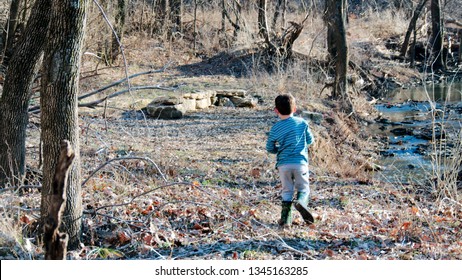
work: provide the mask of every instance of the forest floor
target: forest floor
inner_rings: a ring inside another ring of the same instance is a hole
[[[178,89],[172,94],[213,88],[242,88],[259,97],[260,102],[256,108],[238,108],[214,107],[190,113],[180,120],[163,120],[148,118],[141,108],[161,92],[134,92],[113,100],[96,109],[80,108],[83,216],[83,235],[80,248],[69,252],[70,259],[350,259],[462,259],[462,206],[459,201],[448,199],[438,200],[430,185],[413,185],[382,180],[373,167],[377,156],[377,146],[364,128],[366,124],[378,116],[371,103],[376,98],[369,95],[356,95],[358,119],[335,111],[335,103],[320,94],[316,86],[308,97],[294,93],[299,99],[299,111],[306,110],[322,113],[324,119],[319,123],[311,123],[316,142],[310,149],[310,166],[311,194],[309,207],[315,217],[315,223],[308,226],[294,209],[294,225],[288,229],[277,226],[280,213],[280,184],[275,167],[275,158],[265,151],[266,134],[277,119],[272,109],[278,82],[271,79],[265,86],[260,77],[245,77],[229,74],[231,68],[235,74],[243,58],[219,55],[203,61],[187,56],[173,58],[166,55],[164,48],[153,48],[149,55],[159,60],[154,63],[135,61],[136,69],[130,68],[130,74],[153,69],[174,61],[165,71],[132,79],[132,86],[152,84]],[[0,193],[0,200],[22,207],[22,212],[12,211],[3,222],[16,221],[13,232],[21,232],[23,236],[10,235],[2,229],[0,255],[1,259],[43,259],[42,247],[35,238],[35,228],[41,193],[34,189],[19,196],[6,192]],[[374,64],[376,83],[396,85],[410,85],[419,80],[419,74],[402,63],[385,59],[375,51],[383,45],[358,45],[355,58],[365,67],[367,63]],[[82,92],[87,92],[124,77],[119,68],[103,68],[96,74],[92,69],[82,80]],[[38,166],[40,118],[32,114],[28,132],[28,161],[33,168]],[[128,61],[132,61],[141,47],[128,53]],[[136,44],[135,40],[127,43],[127,49]]]

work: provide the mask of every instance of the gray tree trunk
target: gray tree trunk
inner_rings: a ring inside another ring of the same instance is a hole
[[[6,72],[3,92],[0,102],[0,185],[10,182],[13,185],[20,183],[25,170],[25,154],[26,128],[28,121],[28,108],[31,90],[33,83],[38,71],[46,40],[46,33],[48,29],[49,21],[49,13],[51,6],[51,0],[37,0],[32,10],[28,24],[24,34],[18,43],[10,60],[10,65]]]
[[[69,170],[66,194],[66,204],[62,220],[62,231],[69,235],[69,249],[77,248],[81,231],[81,216],[82,212],[80,162],[77,100],[79,89],[79,74],[86,16],[87,0],[63,0],[55,1],[51,14],[51,23],[47,46],[45,51],[41,93],[41,119],[42,131],[41,136],[43,147],[44,160],[43,165],[43,184],[42,193],[41,216],[48,217],[52,196],[52,182],[60,152],[60,144],[62,140],[68,140],[75,153],[74,161]]]

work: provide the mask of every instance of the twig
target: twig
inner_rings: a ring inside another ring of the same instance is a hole
[[[261,222],[256,219],[253,219],[254,221],[267,229],[283,244],[283,246],[304,256],[310,259],[315,259],[305,253],[290,246],[278,235],[280,234],[275,233],[270,227],[265,224]]]
[[[40,211],[40,208],[28,208],[13,206],[1,206],[0,204],[0,209],[3,210],[15,210],[25,212],[35,212]]]
[[[1,189],[0,188],[0,193],[7,192],[5,191],[13,190],[17,191],[17,190],[25,188],[34,189],[40,189],[43,187],[39,185],[22,185],[24,186],[15,187],[17,186]]]
[[[108,161],[101,165],[92,172],[87,179],[84,180],[81,185],[83,187],[93,175],[97,174],[96,173],[107,165],[110,164],[115,161],[128,160],[142,160],[146,161],[150,163],[155,167],[162,177],[162,178],[165,182],[169,182],[168,181],[157,165],[154,161],[147,157],[118,157],[120,158],[115,158]]]
[[[119,80],[115,82],[98,89],[84,94],[78,97],[79,101],[99,93],[104,91],[110,88],[118,85],[128,80],[138,76],[156,73],[160,73],[164,71],[169,66],[168,62],[163,68],[155,70],[151,70],[143,72],[136,73],[128,77]],[[40,105],[29,108],[29,112],[32,113],[36,113],[40,112]],[[132,88],[135,90],[139,90],[137,86],[136,88]],[[127,89],[124,93],[128,91]]]
[[[125,89],[111,94],[103,98],[99,99],[98,100],[86,103],[82,103],[78,104],[78,107],[94,107],[99,104],[106,101],[111,98],[113,98],[128,92],[139,90],[153,89],[157,89],[169,91],[169,90],[173,91],[177,88],[167,88],[159,86],[139,86],[137,87],[133,87],[130,89]]]

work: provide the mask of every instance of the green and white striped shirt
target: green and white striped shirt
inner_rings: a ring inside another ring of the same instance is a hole
[[[308,164],[308,145],[312,144],[314,140],[313,135],[310,129],[307,121],[299,117],[292,116],[284,120],[280,120],[274,124],[270,131],[266,145],[266,150],[270,153],[277,154],[277,160],[276,167],[286,164]]]

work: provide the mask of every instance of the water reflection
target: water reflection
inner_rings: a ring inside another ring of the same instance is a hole
[[[433,127],[444,127],[445,136],[443,141],[448,142],[447,138],[456,138],[462,122],[462,83],[454,83],[450,85],[427,85],[422,87],[409,89],[400,89],[389,94],[376,108],[382,113],[382,119],[369,128],[373,134],[380,136],[384,145],[381,151],[382,157],[379,164],[386,169],[378,174],[380,180],[427,183],[432,176],[432,165],[431,156],[433,152],[432,145]],[[436,111],[436,119],[431,118]]]
[[[435,84],[425,85],[421,87],[412,88],[408,89],[400,89],[392,92],[385,98],[389,102],[396,103],[400,103],[408,101],[422,102],[435,101],[440,103],[451,102],[462,102],[462,83],[453,83],[449,85],[439,84]]]

